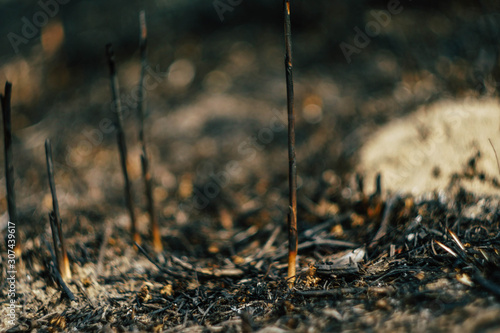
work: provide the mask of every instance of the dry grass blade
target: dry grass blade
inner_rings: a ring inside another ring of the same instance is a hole
[[[436,240],[433,241],[447,252],[453,256],[455,257],[459,257],[458,256],[452,249],[440,242]]]
[[[54,245],[54,249],[56,256],[58,269],[63,280],[71,279],[72,276],[70,268],[69,261],[65,247],[64,238],[61,226],[61,222],[54,178],[54,173],[52,155],[50,140],[46,138],[45,144],[46,160],[49,184],[52,196],[53,210],[51,214],[49,214],[50,223],[52,231]]]
[[[496,150],[491,140],[492,139],[488,139],[489,142],[494,152],[496,160],[499,173],[500,175],[500,164]]]
[[[291,30],[290,7],[290,0],[284,0],[285,44],[285,64],[286,76],[287,98],[288,122],[288,145],[289,167],[289,202],[288,225],[289,252],[288,255],[288,276],[289,286],[294,284],[296,272],[296,262],[298,243],[297,220],[297,194],[296,196],[297,186],[296,155],[295,150],[295,126],[294,103],[293,77],[292,66],[292,51]]]
[[[124,176],[125,188],[125,196],[127,207],[129,211],[131,222],[132,235],[135,242],[140,243],[140,235],[138,233],[131,191],[132,192],[131,184],[129,178],[127,168],[127,152],[125,136],[123,128],[123,119],[119,90],[118,79],[116,74],[115,57],[113,49],[111,44],[106,44],[106,52],[110,74],[111,89],[115,114],[116,112],[116,119],[117,137],[121,163],[122,172]]]
[[[457,235],[449,229],[447,229],[448,232],[451,236],[454,242],[459,246],[461,250],[465,252],[466,251],[464,246],[460,240],[459,239]]]
[[[151,236],[153,244],[154,251],[158,253],[163,251],[163,247],[157,219],[155,212],[153,193],[153,183],[149,165],[149,157],[147,153],[147,149],[144,134],[145,105],[144,94],[144,81],[147,62],[146,53],[147,55],[147,30],[145,12],[141,11],[139,16],[141,33],[140,35],[141,70],[138,93],[138,113],[140,121],[139,137],[142,147],[141,163],[142,167],[142,173],[144,181],[148,212],[150,219]]]

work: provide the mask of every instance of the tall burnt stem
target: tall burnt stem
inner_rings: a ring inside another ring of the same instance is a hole
[[[158,222],[155,212],[153,193],[153,183],[151,173],[149,167],[149,160],[144,133],[145,104],[144,95],[144,81],[147,64],[147,30],[145,12],[141,11],[139,16],[140,24],[140,43],[141,65],[141,70],[138,94],[138,111],[140,122],[139,137],[142,147],[141,163],[142,167],[142,173],[144,181],[148,212],[150,219],[150,227],[151,237],[153,244],[154,251],[158,253],[163,251],[163,247],[159,230]]]
[[[6,180],[7,200],[9,216],[9,221],[13,223],[18,223],[16,205],[15,201],[14,174],[13,162],[12,141],[11,114],[11,100],[12,84],[6,81],[4,95],[0,95],[0,100],[2,111],[4,134],[4,150],[5,172]],[[14,250],[19,258],[20,257],[21,251],[21,245],[19,235],[18,233],[16,238]]]
[[[72,276],[70,268],[69,261],[66,250],[62,229],[57,196],[54,178],[54,172],[50,139],[46,139],[45,144],[46,160],[49,184],[51,192],[53,205],[53,211],[49,216],[53,239],[58,269],[61,275],[64,280],[71,279]]]
[[[288,257],[288,275],[289,286],[293,285],[295,281],[296,269],[296,261],[298,244],[297,221],[297,195],[296,197],[297,185],[296,156],[295,151],[295,127],[294,100],[292,64],[292,50],[291,31],[290,8],[290,0],[284,0],[284,19],[285,41],[285,64],[286,76],[287,98],[288,122],[288,145],[289,167],[289,202],[288,225],[289,250]]]
[[[111,43],[106,45],[106,51],[109,69],[110,71],[110,82],[115,114],[116,114],[117,141],[119,149],[122,172],[123,173],[125,186],[124,185],[126,203],[129,213],[131,221],[131,229],[133,240],[140,244],[141,239],[137,229],[137,227],[132,196],[131,192],[132,192],[131,184],[129,178],[127,168],[127,152],[125,136],[123,128],[123,119],[119,90],[118,79],[116,74],[115,59],[114,51]]]

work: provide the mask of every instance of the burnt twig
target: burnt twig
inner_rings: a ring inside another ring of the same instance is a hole
[[[367,288],[337,288],[339,289],[319,290],[310,290],[302,291],[300,290],[294,291],[298,294],[302,296],[309,297],[330,297],[339,298],[343,296],[345,294],[351,295],[357,293],[365,292]]]
[[[300,250],[305,250],[314,246],[332,247],[333,248],[337,247],[344,248],[351,248],[356,249],[360,245],[350,242],[341,240],[325,239],[319,238],[311,241],[302,242],[297,248]],[[285,256],[287,252],[283,251],[273,256],[271,260],[278,260]]]
[[[474,274],[474,278],[476,282],[495,296],[495,297],[500,298],[500,285],[497,284],[484,278],[481,273],[477,272]]]
[[[295,142],[295,126],[294,103],[293,78],[292,71],[292,50],[291,31],[290,8],[290,0],[284,0],[285,46],[285,64],[286,76],[287,98],[288,122],[288,145],[289,167],[289,202],[288,225],[288,237],[289,241],[288,260],[288,276],[289,286],[292,286],[295,280],[296,270],[296,261],[298,244],[297,221],[297,176],[296,165]]]
[[[46,159],[47,168],[49,184],[52,196],[53,210],[51,214],[49,214],[49,218],[52,231],[54,245],[54,249],[56,256],[58,269],[61,274],[62,279],[71,279],[71,272],[69,264],[69,260],[67,256],[61,224],[58,201],[56,191],[53,166],[52,155],[50,140],[46,139],[45,143]]]
[[[163,249],[157,218],[155,213],[153,193],[153,183],[151,173],[149,167],[149,158],[147,153],[146,144],[144,133],[145,104],[144,95],[144,81],[147,64],[146,52],[147,50],[147,30],[145,12],[141,11],[139,16],[140,20],[140,27],[141,31],[140,36],[141,72],[140,77],[138,95],[138,113],[140,121],[139,137],[142,147],[141,163],[147,201],[148,212],[150,219],[151,236],[153,244],[154,251],[158,253],[162,251]]]
[[[4,134],[4,146],[5,168],[7,199],[9,217],[9,221],[17,224],[17,213],[15,201],[14,176],[12,144],[11,114],[11,97],[12,85],[10,82],[6,82],[4,95],[0,94],[0,100],[2,111]],[[19,237],[14,247],[17,252],[21,250]],[[20,253],[16,254],[20,257]]]
[[[116,114],[117,140],[120,154],[121,166],[124,177],[125,187],[125,196],[127,207],[129,211],[131,222],[131,231],[135,242],[140,243],[140,237],[137,228],[135,215],[131,192],[132,192],[131,184],[129,178],[127,168],[127,152],[125,136],[123,128],[123,119],[119,90],[118,79],[116,74],[115,59],[112,44],[106,44],[106,51],[110,73],[110,77],[111,89],[114,106],[114,110]]]
[[[158,270],[162,272],[170,275],[177,278],[181,278],[185,279],[188,278],[188,274],[176,272],[162,267],[152,259],[146,251],[136,242],[134,242],[135,247],[136,246],[140,253],[141,253],[154,265],[158,268]]]

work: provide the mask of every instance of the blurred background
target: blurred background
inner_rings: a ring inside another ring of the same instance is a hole
[[[144,205],[139,156],[136,98],[140,69],[138,12],[146,10],[148,33],[147,111],[146,134],[149,144],[156,186],[154,192],[161,219],[187,223],[188,217],[227,210],[232,213],[261,208],[268,213],[259,219],[281,221],[287,200],[286,101],[284,66],[283,10],[281,1],[177,0],[135,1],[126,4],[117,1],[43,0],[38,2],[1,0],[0,5],[0,82],[13,82],[13,134],[18,206],[26,219],[45,219],[51,204],[46,177],[43,141],[52,137],[58,189],[64,216],[71,221],[79,215],[97,222],[112,214],[124,215],[122,185],[113,121],[105,45],[111,41],[115,49],[129,149],[129,166],[137,203]],[[360,1],[317,0],[313,2],[292,1],[292,21],[297,121],[298,165],[300,196],[316,200],[326,187],[336,191],[346,184],[356,163],[356,152],[373,131],[390,120],[406,114],[416,107],[443,97],[495,95],[499,77],[500,2],[492,1]],[[1,156],[0,212],[7,221],[3,154]]]

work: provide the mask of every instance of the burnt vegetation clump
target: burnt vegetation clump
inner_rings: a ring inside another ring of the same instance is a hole
[[[115,42],[116,56],[112,44],[103,44],[110,78],[95,81],[88,98],[75,95],[72,106],[91,103],[89,114],[81,116],[81,136],[67,126],[73,114],[61,107],[50,111],[43,122],[21,130],[31,112],[11,105],[18,98],[9,81],[0,97],[4,127],[5,191],[0,193],[0,204],[16,224],[16,242],[3,242],[0,249],[4,254],[16,244],[17,315],[15,326],[2,319],[1,328],[8,332],[108,331],[217,332],[447,331],[459,328],[469,332],[500,327],[500,196],[473,191],[464,185],[474,180],[497,191],[500,177],[483,168],[483,161],[491,157],[499,171],[495,137],[488,140],[495,155],[472,147],[465,164],[455,168],[443,190],[414,194],[391,190],[386,170],[371,170],[374,180],[357,171],[357,152],[378,126],[444,96],[495,97],[498,50],[485,47],[472,62],[460,48],[465,42],[450,27],[473,25],[466,4],[457,1],[448,14],[434,13],[427,32],[414,29],[427,6],[404,3],[385,28],[350,57],[356,68],[323,66],[323,55],[314,56],[318,66],[301,65],[307,56],[331,52],[331,45],[307,36],[326,28],[337,28],[339,38],[349,41],[359,29],[344,30],[328,17],[333,5],[319,1],[317,7],[284,0],[279,38],[262,33],[262,43],[251,44],[255,36],[240,25],[231,36],[247,40],[224,45],[222,32],[201,41],[188,34],[166,32],[176,45],[154,49],[157,33],[146,27],[146,10],[139,11],[139,44],[130,59],[121,58],[129,46]],[[366,6],[335,3],[342,12],[333,16],[345,23],[348,18],[359,25],[388,9],[386,3],[371,1]],[[410,43],[428,36],[443,55],[437,59],[428,47],[414,51]],[[303,11],[318,18],[325,27],[309,18],[298,20],[292,61],[292,17]],[[223,7],[218,1],[219,15],[240,15],[238,6]],[[103,111],[99,129],[87,129],[100,107]],[[185,4],[208,28],[216,25],[197,10]],[[437,164],[427,177],[440,180],[445,172]],[[214,48],[228,49],[223,65],[214,56]],[[66,79],[52,73],[50,83],[61,88]],[[158,67],[150,65],[162,57],[168,60],[168,71]],[[364,7],[379,11],[374,16],[356,17]],[[0,265],[4,282],[9,262],[2,257]],[[264,79],[255,73],[258,68],[268,70]],[[469,75],[483,69],[479,82]],[[152,25],[158,16],[150,12],[147,23]],[[284,56],[285,77],[282,63],[275,60],[276,54]],[[201,32],[186,22],[178,26]],[[257,9],[272,6],[256,0]],[[44,53],[50,46],[42,34]],[[454,50],[464,58],[447,57]],[[49,27],[57,37],[57,22]],[[277,17],[266,12],[265,20]],[[395,32],[399,27],[405,38]]]

